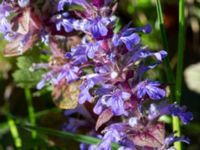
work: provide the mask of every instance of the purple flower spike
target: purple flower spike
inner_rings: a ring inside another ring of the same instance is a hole
[[[140,82],[137,87],[137,96],[138,98],[142,98],[146,95],[148,95],[151,99],[156,100],[158,100],[163,98],[167,95],[166,94],[165,90],[160,88],[160,83],[156,81],[142,81],[144,82]]]

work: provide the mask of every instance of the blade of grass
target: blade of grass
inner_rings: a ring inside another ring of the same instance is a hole
[[[37,119],[49,113],[50,112],[61,112],[61,110],[57,108],[52,108],[50,109],[49,109],[38,112],[35,113],[35,119]],[[15,118],[12,116],[9,116],[13,118],[11,119],[15,120],[15,123],[16,125],[25,123],[26,122],[30,119],[29,118],[25,118],[19,119],[20,118]],[[5,123],[0,123],[0,127],[1,129],[0,134],[3,134],[7,132],[5,131],[9,129],[8,124],[8,122],[3,122]]]
[[[14,119],[13,120],[10,114],[9,107],[7,104],[6,109],[6,116],[9,129],[10,129],[11,135],[14,141],[15,147],[18,149],[16,150],[20,150],[22,146],[22,141],[19,135],[19,133],[15,122]]]
[[[185,22],[184,11],[184,7],[185,1],[183,0],[179,0],[179,25],[178,42],[178,57],[176,75],[176,81],[175,85],[176,87],[176,91],[175,95],[176,97],[176,101],[179,105],[180,104],[181,98],[182,83],[183,63],[183,56],[185,44]],[[180,121],[177,117],[173,117],[173,130],[176,131],[176,136],[180,136],[181,132],[180,125]],[[174,145],[177,150],[181,150],[181,142],[176,142]]]
[[[41,127],[37,127],[26,125],[24,127],[31,130],[35,130],[39,132],[37,133],[40,133],[56,136],[69,139],[79,142],[89,144],[97,144],[101,142],[101,139],[96,138],[89,136],[78,134],[76,134],[68,132],[64,132],[52,129],[45,128]],[[115,143],[112,143],[112,149],[115,150],[120,147],[119,146],[119,145]]]
[[[24,90],[27,103],[28,107],[28,113],[30,122],[34,127],[36,124],[36,122],[34,108],[32,102],[32,98],[30,88],[25,88]],[[31,134],[32,134],[32,138],[35,139],[37,135],[37,132],[36,131],[32,131]]]
[[[162,9],[161,5],[160,0],[156,0],[156,6],[158,19],[160,28],[162,41],[163,45],[163,48],[168,52],[168,56],[164,59],[164,63],[166,68],[167,79],[168,83],[172,83],[171,84],[175,82],[175,81],[172,68],[171,67],[169,57],[169,51],[167,38],[166,31],[164,26],[164,22]],[[175,97],[175,90],[174,86],[170,86],[171,98],[174,99]]]

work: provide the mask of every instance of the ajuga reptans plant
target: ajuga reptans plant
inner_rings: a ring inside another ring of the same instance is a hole
[[[151,31],[151,25],[133,28],[131,23],[125,26],[118,32],[114,32],[117,18],[114,14],[117,7],[117,2],[110,0],[63,0],[55,1],[49,0],[45,1],[41,4],[36,1],[28,0],[12,0],[8,1],[4,0],[0,5],[0,31],[8,42],[4,50],[4,56],[17,56],[23,54],[35,44],[42,42],[51,49],[45,54],[51,56],[48,63],[32,64],[32,71],[39,69],[45,69],[46,71],[41,80],[37,85],[37,89],[41,89],[46,86],[52,86],[52,96],[55,104],[60,108],[69,110],[65,112],[67,116],[75,112],[81,113],[86,119],[69,118],[69,123],[65,124],[63,129],[73,132],[77,132],[78,127],[84,126],[89,129],[88,134],[102,139],[101,143],[94,145],[81,144],[79,149],[102,150],[110,150],[112,142],[118,143],[120,150],[124,149],[129,150],[173,150],[172,144],[177,141],[189,143],[189,139],[183,136],[177,137],[173,134],[168,134],[165,129],[165,124],[159,120],[160,117],[166,115],[178,116],[184,125],[192,120],[192,114],[186,111],[185,106],[180,106],[174,103],[172,104],[168,103],[166,91],[166,84],[144,77],[144,73],[160,64],[166,56],[167,52],[163,50],[155,52],[151,50],[145,45],[141,43],[140,34],[149,34]],[[147,63],[146,59],[151,59],[151,64]],[[64,38],[68,40],[66,46]],[[95,120],[94,114],[99,117]],[[92,108],[93,113],[87,109]]]

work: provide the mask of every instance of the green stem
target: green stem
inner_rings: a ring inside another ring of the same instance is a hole
[[[173,71],[170,64],[169,57],[169,51],[167,38],[166,31],[164,25],[164,21],[163,16],[162,9],[161,5],[160,0],[156,0],[156,6],[158,18],[159,23],[160,27],[161,35],[163,44],[163,48],[168,52],[168,56],[164,59],[164,63],[166,67],[166,71],[168,83],[174,83],[175,81],[173,74]],[[175,97],[174,94],[175,96],[174,92],[175,90],[173,86],[170,86],[171,90],[170,88],[172,94],[172,98]]]
[[[14,141],[15,147],[18,149],[16,150],[21,150],[22,145],[22,141],[19,135],[19,133],[15,122],[12,118],[10,114],[9,107],[7,104],[6,108],[6,112],[7,122],[10,129],[11,135]]]
[[[178,43],[178,58],[176,77],[176,100],[179,104],[180,103],[181,93],[182,83],[183,75],[182,77],[183,69],[183,58],[185,43],[185,26],[184,22],[185,24],[184,11],[184,0],[179,0],[179,26]]]
[[[37,130],[39,134],[40,133],[56,136],[64,138],[66,138],[76,141],[83,143],[90,144],[95,144],[95,145],[100,143],[101,141],[102,140],[94,137],[79,134],[75,134],[70,132],[66,132],[65,130],[65,132],[51,129],[48,128],[38,127],[29,126],[25,125],[24,127],[28,129],[35,130]],[[119,148],[119,145],[116,143],[112,143],[112,149],[115,150]]]
[[[31,126],[35,126],[36,125],[36,121],[34,109],[32,102],[32,98],[30,88],[25,88],[25,95],[28,107],[28,112],[30,123],[33,125]],[[37,135],[37,132],[36,131],[32,131],[31,134],[32,134],[32,138],[35,139]]]
[[[176,95],[176,101],[179,105],[180,104],[181,98],[182,82],[183,64],[183,56],[185,44],[185,25],[184,8],[184,0],[179,0],[179,25],[178,42],[178,60],[176,74]],[[176,131],[176,135],[179,136],[180,136],[181,132],[180,125],[180,120],[176,117],[174,117],[173,120],[173,130]],[[176,142],[174,145],[177,150],[181,150],[181,144],[180,142]]]

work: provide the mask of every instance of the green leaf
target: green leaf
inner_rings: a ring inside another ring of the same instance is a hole
[[[30,71],[30,66],[31,68],[32,64],[37,62],[38,61],[37,59],[32,57],[33,56],[22,56],[18,58],[17,59],[17,65],[19,69],[14,72],[13,75],[14,81],[16,82],[17,86],[21,87],[23,87],[21,88],[26,87],[30,88],[36,86],[36,85],[42,77],[42,75],[44,72],[43,70],[39,70],[32,72],[34,71]]]
[[[89,136],[78,134],[76,134],[68,132],[65,131],[65,132],[52,129],[40,127],[35,127],[27,125],[25,126],[24,127],[31,130],[35,130],[39,133],[43,133],[44,134],[56,136],[69,139],[79,142],[87,144],[99,144],[101,141],[101,139],[96,138]],[[115,143],[112,143],[112,149],[115,150],[120,147],[119,146],[119,145]]]

